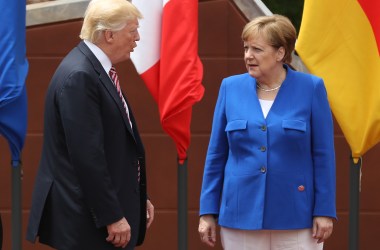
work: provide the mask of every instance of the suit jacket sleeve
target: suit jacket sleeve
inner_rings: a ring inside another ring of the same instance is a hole
[[[312,103],[311,125],[312,147],[312,152],[314,167],[314,173],[315,199],[314,216],[327,216],[336,218],[335,192],[336,188],[335,165],[334,140],[333,121],[330,107],[328,101],[325,87],[322,80],[318,78],[315,87],[315,92]]]
[[[227,123],[225,110],[226,96],[226,91],[225,80],[223,80],[219,92],[218,98],[215,109],[214,114],[211,135],[206,158],[200,201],[200,215],[209,214],[219,214],[219,206],[223,183],[224,177],[224,170],[228,155],[228,149],[229,151],[228,143],[225,131],[226,123]]]

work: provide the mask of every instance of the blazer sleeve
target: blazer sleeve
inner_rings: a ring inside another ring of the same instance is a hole
[[[82,71],[75,71],[66,79],[60,90],[58,90],[56,103],[58,103],[60,115],[65,133],[65,138],[71,161],[77,178],[86,203],[90,209],[93,216],[96,216],[96,220],[97,227],[105,226],[120,220],[123,216],[122,210],[120,205],[109,174],[104,148],[104,139],[100,106],[101,100],[99,93],[99,81],[98,76]]]
[[[336,178],[335,159],[333,122],[331,110],[328,102],[326,90],[322,79],[318,78],[315,78],[314,92],[312,104],[311,125],[312,147],[312,153],[314,168],[315,203],[313,215],[316,216],[326,216],[336,218]]]
[[[214,114],[210,139],[205,163],[200,202],[200,215],[209,214],[219,214],[219,208],[224,176],[224,169],[228,156],[229,147],[225,131],[226,123],[226,115],[225,111],[226,101],[226,78],[222,83],[219,92],[218,98],[215,109]]]

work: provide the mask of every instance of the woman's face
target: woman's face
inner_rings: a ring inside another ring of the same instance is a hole
[[[264,38],[260,37],[254,37],[244,42],[244,59],[248,73],[255,78],[260,79],[270,78],[271,76],[279,66],[282,67],[282,60],[284,56],[284,50],[282,47],[279,49],[275,48],[268,43]]]

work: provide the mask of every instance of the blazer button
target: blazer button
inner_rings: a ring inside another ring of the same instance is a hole
[[[298,186],[298,191],[302,192],[303,190],[304,192],[305,188],[303,185],[299,185],[301,186]]]
[[[266,173],[266,169],[263,165],[260,169],[261,174],[262,173]]]
[[[261,146],[260,148],[261,152],[265,152],[266,151],[266,147],[265,146]]]
[[[262,131],[266,131],[267,128],[266,125],[262,125],[261,128]]]

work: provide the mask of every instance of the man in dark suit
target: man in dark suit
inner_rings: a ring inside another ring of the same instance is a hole
[[[146,194],[145,155],[143,146],[131,108],[121,90],[113,65],[128,59],[140,38],[137,29],[141,13],[127,0],[94,0],[89,3],[85,16],[80,36],[83,41],[66,56],[57,69],[51,81],[46,97],[44,123],[44,141],[39,170],[36,179],[26,239],[33,242],[39,237],[39,242],[60,250],[132,249],[143,242],[146,229],[154,218],[154,209]]]

